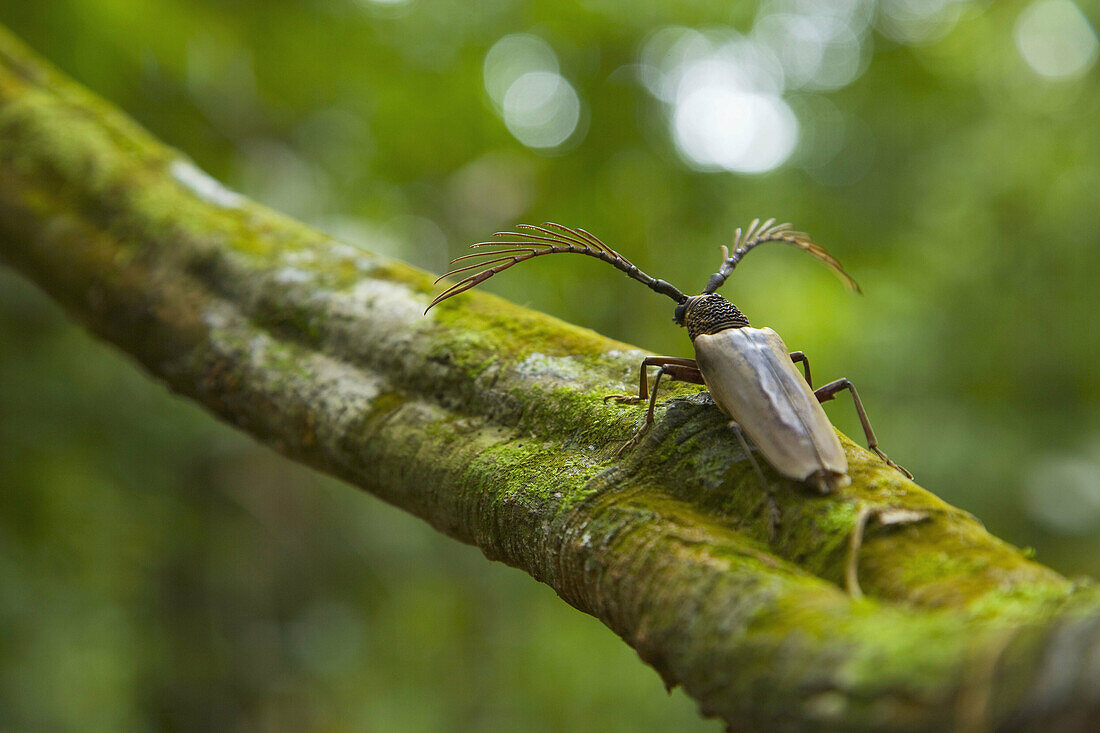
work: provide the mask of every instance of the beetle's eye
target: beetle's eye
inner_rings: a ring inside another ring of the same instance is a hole
[[[684,320],[686,309],[686,304],[684,305],[678,305],[674,312],[674,316],[673,321],[682,326]]]

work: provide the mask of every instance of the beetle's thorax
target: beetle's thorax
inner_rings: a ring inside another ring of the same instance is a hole
[[[677,322],[688,329],[689,338],[693,340],[699,335],[712,335],[731,328],[744,328],[750,325],[748,320],[736,306],[719,294],[703,294],[689,298],[677,308],[676,317]]]

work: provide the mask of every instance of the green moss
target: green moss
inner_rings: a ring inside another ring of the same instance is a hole
[[[839,586],[844,583],[844,571],[849,552],[850,536],[856,525],[859,508],[857,503],[837,498],[806,495],[800,499],[798,508],[794,510],[790,521],[784,523],[781,541],[785,549],[784,554],[803,565],[809,570]]]
[[[575,477],[593,475],[593,463],[590,457],[575,451],[563,451],[559,445],[530,438],[517,438],[490,446],[479,452],[472,465],[478,470],[500,479],[494,485],[515,487],[498,495],[498,498],[517,495],[544,500],[561,500],[569,491],[569,486],[576,486]]]
[[[869,690],[886,690],[903,685],[913,693],[923,688],[926,694],[933,697],[955,687],[958,681],[943,678],[944,670],[958,669],[960,652],[972,643],[976,648],[982,644],[977,631],[964,623],[958,616],[948,613],[907,614],[904,618],[871,606],[864,606],[866,613],[857,622],[859,635],[873,641],[862,653],[852,656],[838,672],[843,685]]]
[[[313,309],[297,303],[289,303],[280,299],[269,302],[260,301],[253,312],[252,319],[256,324],[279,335],[291,338],[306,345],[317,347],[322,341],[323,333],[319,314]]]
[[[1066,607],[1070,599],[1064,584],[1058,583],[1025,583],[984,594],[968,606],[966,610],[971,619],[1006,627],[1041,623]]]
[[[858,503],[843,501],[830,501],[825,506],[823,511],[818,512],[813,515],[813,525],[815,530],[827,535],[846,538],[855,526],[859,508]]]
[[[500,359],[494,351],[491,342],[483,333],[476,332],[458,332],[451,334],[449,339],[433,339],[428,346],[427,357],[431,360],[456,367],[464,371],[468,378],[472,381]]]
[[[371,408],[370,419],[384,418],[397,410],[408,402],[408,396],[400,392],[386,392],[375,397],[371,402]]]
[[[439,292],[438,287],[434,284],[433,279],[428,273],[395,260],[385,260],[377,259],[376,263],[366,272],[361,274],[369,277],[401,284],[408,286],[415,292],[424,295],[431,295]],[[371,258],[376,258],[375,255],[367,253]]]
[[[552,317],[530,311],[488,293],[468,292],[461,296],[444,301],[433,309],[441,326],[458,331],[476,331],[486,334],[499,356],[510,361],[519,361],[534,353],[542,353],[551,356],[583,356],[618,348],[630,348],[605,338],[588,329],[581,328]]]
[[[346,290],[361,283],[364,278],[364,271],[358,266],[354,260],[346,258],[334,258],[330,259],[322,259],[321,263],[327,267],[327,272],[332,287],[337,290]],[[368,253],[364,252],[363,257],[374,257]]]

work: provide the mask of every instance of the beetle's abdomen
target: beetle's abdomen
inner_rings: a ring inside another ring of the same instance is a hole
[[[736,421],[769,462],[783,475],[802,481],[820,479],[829,487],[846,482],[848,464],[834,430],[818,400],[791,360],[786,345],[772,329],[744,327],[724,330],[714,334],[697,336],[693,341],[698,366],[714,400],[722,411]]]

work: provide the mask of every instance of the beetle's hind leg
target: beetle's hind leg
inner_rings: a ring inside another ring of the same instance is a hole
[[[825,385],[814,392],[819,401],[823,403],[831,400],[840,392],[846,389],[851,393],[857,413],[864,431],[868,446],[874,452],[886,463],[896,469],[911,480],[913,476],[909,471],[892,461],[878,446],[878,442],[867,416],[855,386],[845,377]]]
[[[617,455],[637,444],[638,440],[648,431],[654,421],[654,412],[658,386],[663,376],[667,374],[673,381],[683,381],[699,384],[705,384],[694,359],[674,357],[646,357],[640,366],[639,395],[608,395],[603,398],[605,402],[612,400],[622,403],[637,403],[647,399],[649,401],[645,424],[634,436],[616,451]],[[648,384],[647,369],[650,365],[660,367],[651,389]]]
[[[765,499],[767,503],[769,539],[774,541],[776,532],[776,527],[780,520],[780,511],[771,484],[767,480],[751,449],[740,425],[735,421],[730,421],[727,426],[735,435],[740,443],[746,456],[752,465],[765,491]]]

